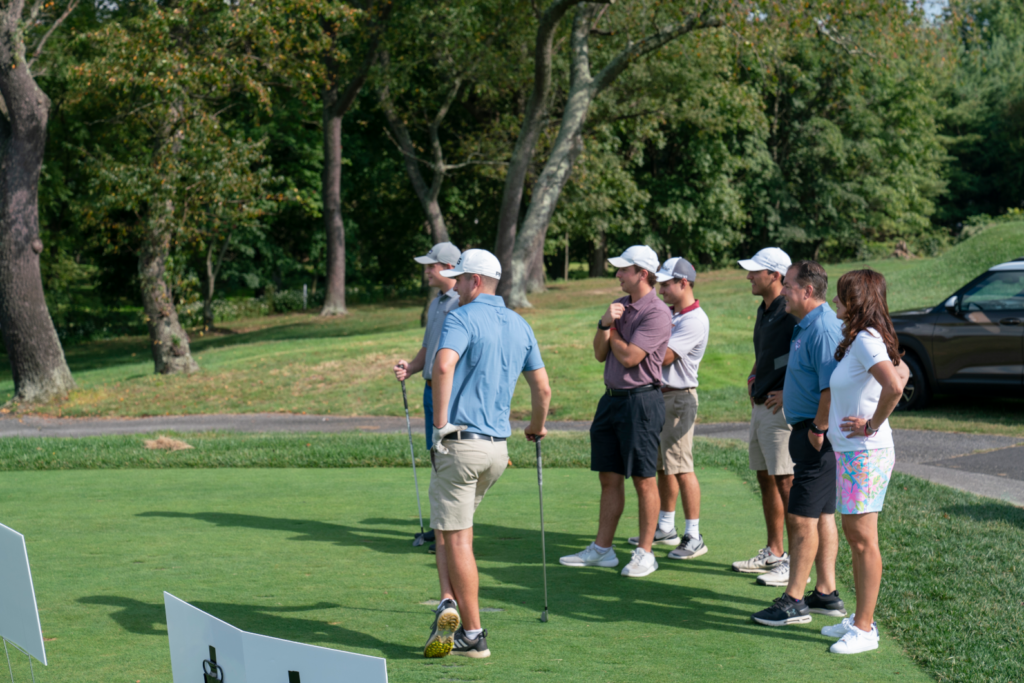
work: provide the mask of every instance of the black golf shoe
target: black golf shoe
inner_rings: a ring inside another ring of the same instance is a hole
[[[834,591],[829,594],[823,594],[815,590],[805,596],[804,601],[809,608],[810,612],[835,617],[843,617],[847,615],[843,601],[839,597],[838,591]]]
[[[431,629],[431,633],[423,649],[424,656],[428,658],[438,658],[447,656],[452,650],[454,642],[453,635],[460,626],[460,618],[455,601],[451,599],[444,599],[435,610],[435,617]]]
[[[451,650],[451,654],[465,656],[473,658],[487,658],[491,654],[486,641],[487,631],[485,628],[475,640],[470,640],[467,636],[464,628],[460,627],[456,632],[454,638],[454,646]]]
[[[752,619],[759,624],[770,626],[783,626],[793,624],[809,623],[812,619],[809,608],[803,599],[795,600],[785,592],[781,597],[776,599],[770,607],[752,615]]]
[[[436,545],[435,543],[431,543],[428,547],[428,553],[431,554],[436,554]]]

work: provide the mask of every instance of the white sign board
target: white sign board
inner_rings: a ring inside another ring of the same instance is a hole
[[[387,683],[386,659],[303,644],[242,631],[196,608],[166,592],[164,598],[174,683],[187,683],[225,681],[229,683]]]
[[[45,665],[46,656],[25,541],[23,535],[0,523],[0,637],[16,645]]]

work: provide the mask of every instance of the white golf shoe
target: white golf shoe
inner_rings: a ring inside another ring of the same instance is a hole
[[[599,550],[595,543],[591,543],[587,548],[575,554],[564,556],[559,559],[561,565],[573,567],[588,567],[592,566],[603,567],[615,567],[620,563],[614,551],[614,547],[610,548],[606,551]]]
[[[879,645],[879,637],[877,629],[873,624],[870,631],[866,632],[859,629],[851,623],[847,632],[835,643],[830,648],[830,652],[838,654],[857,654],[877,649]]]
[[[639,547],[634,550],[630,562],[623,569],[621,573],[624,576],[634,578],[645,577],[652,573],[658,569],[658,564],[653,554],[644,550],[645,549]]]

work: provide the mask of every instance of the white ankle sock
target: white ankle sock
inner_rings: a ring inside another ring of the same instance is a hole
[[[675,522],[675,511],[669,512],[660,511],[659,514],[658,529],[663,532],[669,532],[674,528]]]
[[[695,519],[687,519],[685,522],[685,530],[684,535],[689,534],[692,538],[699,539],[699,518]]]
[[[475,640],[479,637],[483,630],[484,629],[477,629],[473,630],[465,630],[465,634],[469,640]]]
[[[607,552],[612,548],[608,547],[606,548],[598,545],[597,546],[596,542],[593,544],[595,548],[601,552],[602,554]]]

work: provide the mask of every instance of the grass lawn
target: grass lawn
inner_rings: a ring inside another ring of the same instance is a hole
[[[153,376],[146,338],[124,338],[69,347],[65,352],[79,388],[65,401],[39,408],[41,414],[71,416],[132,416],[226,412],[284,412],[353,415],[403,415],[403,407],[390,368],[398,358],[411,358],[421,345],[420,302],[396,302],[391,305],[355,307],[345,319],[322,319],[313,314],[291,314],[230,323],[233,333],[193,337],[193,348],[203,371],[191,377]],[[621,295],[615,280],[606,278],[553,283],[547,292],[530,297],[535,307],[522,312],[536,332],[553,383],[552,420],[591,419],[603,385],[600,365],[593,361],[591,343],[595,323],[611,300]],[[696,291],[711,321],[711,340],[700,370],[701,422],[743,421],[750,418],[744,383],[753,361],[751,332],[758,299],[751,296],[744,270],[732,269],[699,274]],[[940,303],[941,299],[993,263],[1024,255],[1024,223],[996,226],[948,251],[942,258],[910,261],[890,260],[828,266],[833,283],[841,272],[871,266],[889,277],[892,310]],[[937,398],[926,412],[894,416],[895,427],[1024,435],[1024,425],[1019,417],[1024,405],[1023,399],[972,399],[969,405],[954,396]],[[514,417],[528,415],[529,389],[521,382],[513,402]],[[13,386],[6,363],[0,362],[0,398],[13,396]],[[420,414],[421,378],[410,380],[413,413]]]
[[[589,447],[586,434],[560,434],[545,441],[545,494],[551,622],[537,622],[542,603],[536,487],[531,445],[518,438],[511,442],[514,466],[481,505],[476,524],[482,605],[493,611],[483,614],[494,656],[482,662],[422,660],[419,654],[437,588],[431,558],[410,545],[416,522],[415,494],[402,435],[173,434],[196,449],[157,455],[142,448],[143,436],[0,440],[0,521],[26,534],[51,666],[35,672],[38,681],[170,681],[161,593],[164,589],[241,628],[282,638],[387,657],[391,681],[477,680],[516,681],[552,674],[565,681],[622,681],[644,676],[691,680],[1024,681],[1024,509],[896,474],[879,521],[885,572],[877,617],[883,637],[881,651],[857,657],[832,657],[817,629],[836,620],[817,616],[810,625],[780,629],[757,626],[748,618],[782,591],[757,587],[751,576],[732,573],[730,562],[753,555],[764,541],[760,507],[741,444],[696,439],[696,456],[703,494],[702,531],[712,552],[693,562],[662,561],[658,573],[632,582],[609,570],[575,570],[557,566],[557,556],[583,548],[595,532],[598,496],[595,476],[584,468]],[[636,526],[635,497],[630,493],[617,541],[621,560]],[[853,607],[848,548],[842,541],[838,566],[841,593]]]

